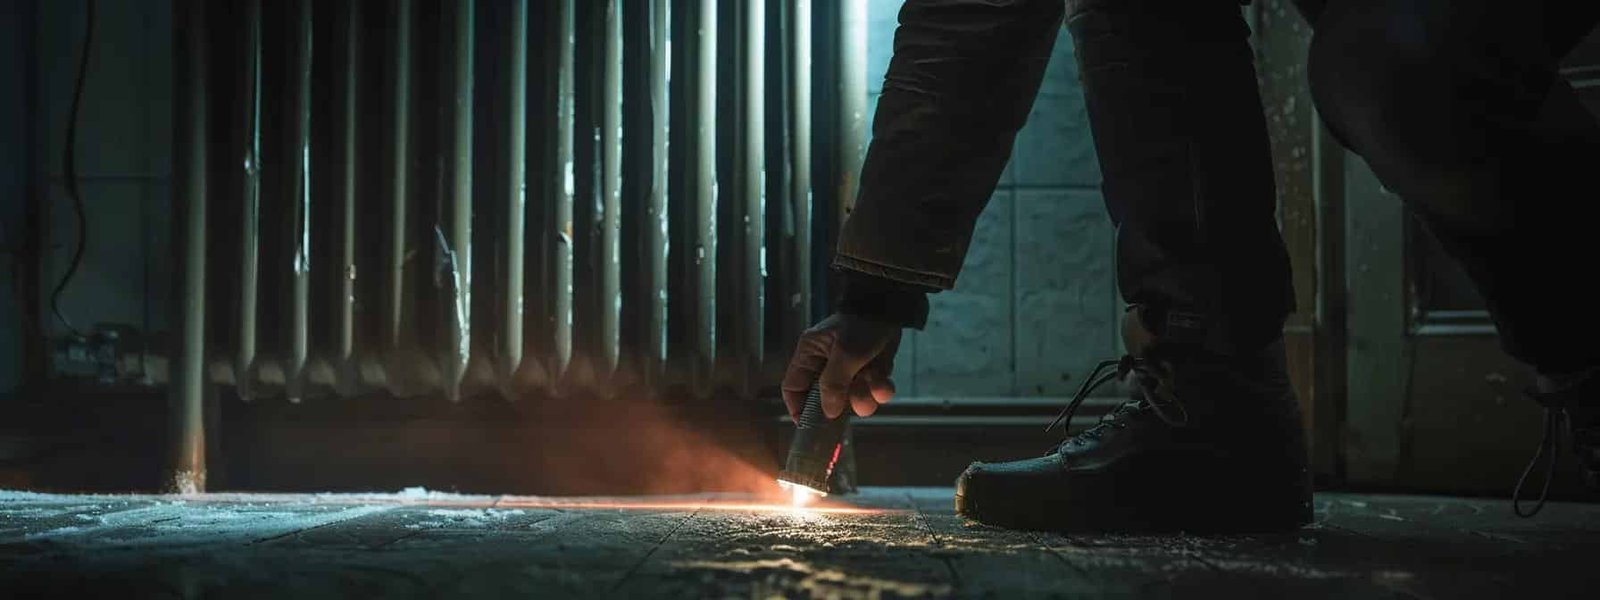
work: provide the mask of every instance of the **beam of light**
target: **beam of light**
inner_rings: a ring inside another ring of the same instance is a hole
[[[407,494],[324,493],[319,494],[237,493],[217,493],[175,497],[186,503],[203,504],[217,503],[353,505],[385,505],[443,507],[458,509],[548,509],[568,511],[598,510],[688,512],[693,511],[742,512],[767,514],[866,515],[896,513],[897,509],[862,508],[839,503],[818,504],[825,493],[804,488],[794,489],[782,496],[759,495],[721,499],[704,495],[675,496],[605,497],[468,496],[445,493]],[[128,497],[169,498],[164,496],[134,496]]]
[[[827,496],[826,492],[802,485],[779,479],[778,483],[781,488],[789,490],[791,495],[791,508],[798,511],[802,510],[806,510],[813,500]]]
[[[636,501],[617,500],[613,501],[566,501],[543,499],[507,499],[495,505],[498,509],[521,508],[543,508],[563,510],[630,510],[653,511],[706,511],[772,513],[794,513],[798,508],[789,503],[767,503],[712,501],[701,502],[689,501],[676,501],[654,502],[646,500]],[[824,514],[880,514],[885,510],[835,505],[799,508],[805,513]]]

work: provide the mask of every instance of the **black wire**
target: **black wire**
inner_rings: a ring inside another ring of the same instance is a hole
[[[75,156],[78,118],[96,21],[96,0],[87,0],[86,27],[81,48],[80,59],[67,126],[63,160],[67,191],[72,200],[76,218],[78,235],[74,253],[66,271],[52,292],[50,302],[52,311],[59,322],[74,335],[82,336],[60,309],[59,302],[61,294],[74,277],[80,265],[86,247],[87,231],[86,212],[79,192]]]

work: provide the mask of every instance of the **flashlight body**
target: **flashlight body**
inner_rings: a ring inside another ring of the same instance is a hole
[[[779,481],[802,486],[824,493],[830,492],[830,480],[841,453],[850,413],[848,409],[836,419],[828,419],[822,409],[820,388],[814,381],[808,390],[798,421],[795,433],[783,471],[779,475]]]

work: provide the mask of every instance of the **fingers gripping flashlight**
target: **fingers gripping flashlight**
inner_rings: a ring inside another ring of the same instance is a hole
[[[779,486],[795,491],[796,504],[801,504],[806,492],[823,497],[830,492],[830,481],[843,449],[844,436],[848,425],[850,413],[848,409],[836,419],[828,419],[822,408],[821,392],[817,382],[813,381],[807,392],[784,468],[778,475]]]

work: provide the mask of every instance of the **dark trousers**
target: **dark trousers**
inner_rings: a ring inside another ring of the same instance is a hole
[[[1300,6],[1315,30],[1308,71],[1316,107],[1335,136],[1368,163],[1384,186],[1398,195],[1455,260],[1461,263],[1488,305],[1506,351],[1549,374],[1600,366],[1600,320],[1593,312],[1597,224],[1600,211],[1600,126],[1557,72],[1559,62],[1593,29],[1600,16],[1600,2],[1560,0],[1305,0]]]
[[[1595,209],[1600,205],[1600,129],[1556,74],[1557,62],[1594,26],[1600,3],[1588,0],[1305,0],[1300,5],[1316,29],[1308,72],[1317,108],[1337,138],[1369,163],[1382,182],[1411,206],[1483,293],[1509,353],[1547,373],[1600,365],[1600,320],[1588,311]],[[1237,348],[1277,338],[1286,316],[1294,310],[1287,255],[1277,228],[1271,159],[1246,26],[1233,0],[1068,0],[1065,5],[1104,181],[1104,195],[1116,232],[1117,282],[1125,301],[1200,316],[1208,331]],[[839,265],[887,278],[936,287],[952,286],[972,231],[1035,95],[1063,0],[907,0],[880,103],[857,206],[841,234]]]
[[[1116,263],[1119,288],[1125,301],[1163,312],[1183,312],[1182,323],[1201,326],[1214,343],[1248,349],[1279,337],[1286,316],[1295,309],[1288,256],[1278,230],[1270,151],[1246,23],[1233,0],[1069,0],[1066,18],[1074,42],[1090,123],[1102,170],[1104,198],[1116,230]],[[1159,318],[1151,325],[1159,330],[1180,320]]]

